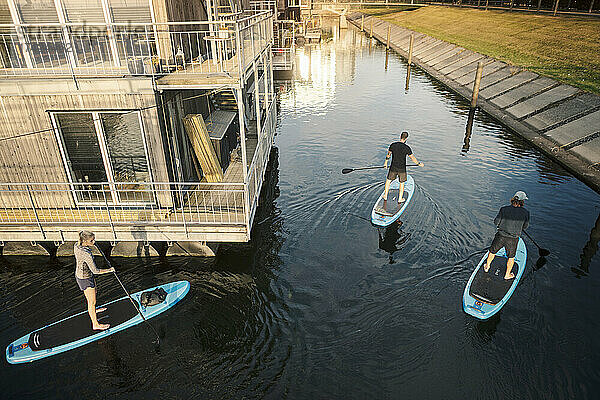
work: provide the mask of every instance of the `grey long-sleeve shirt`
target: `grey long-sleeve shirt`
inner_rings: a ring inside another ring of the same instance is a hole
[[[503,236],[516,238],[520,236],[523,230],[529,226],[530,213],[523,207],[517,207],[510,205],[501,208],[494,221],[498,228],[498,233]]]
[[[80,244],[75,242],[74,249],[74,253],[76,261],[76,265],[75,274],[77,278],[82,279],[86,279],[92,277],[93,274],[100,274],[101,270],[97,268],[97,267],[94,261],[93,256],[91,249],[85,246],[78,245]]]

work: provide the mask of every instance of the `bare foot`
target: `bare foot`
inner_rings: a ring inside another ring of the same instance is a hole
[[[490,266],[486,263],[484,265],[484,270],[486,273],[490,271],[489,270]]]
[[[406,200],[403,198],[402,198],[398,200],[398,204],[400,204]]]
[[[506,280],[510,280],[515,278],[515,276],[512,272],[508,275],[505,275],[504,279]]]
[[[97,308],[96,311],[97,313],[101,312],[106,311],[106,307],[100,307],[102,308]]]
[[[100,331],[108,329],[111,326],[108,324],[98,324],[93,326],[93,330],[100,330]]]

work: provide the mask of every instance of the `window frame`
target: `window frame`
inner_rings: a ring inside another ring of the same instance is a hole
[[[112,110],[108,109],[104,110],[58,110],[48,111],[49,116],[51,123],[60,152],[64,168],[71,187],[73,198],[76,205],[99,205],[126,206],[144,206],[157,204],[156,193],[154,193],[154,181],[146,138],[146,133],[142,117],[140,110]],[[121,201],[116,185],[125,184],[126,182],[116,182],[114,176],[113,166],[110,160],[110,153],[100,114],[127,114],[129,113],[136,113],[140,129],[149,179],[146,183],[152,187],[152,200],[139,202]],[[74,181],[62,132],[56,116],[60,114],[66,114],[68,113],[91,114],[95,132],[98,142],[105,172],[107,178],[107,182],[90,182],[93,183],[106,183],[109,187],[110,198],[106,197],[106,202],[100,202],[80,200],[77,195],[75,185],[80,185],[85,183]]]

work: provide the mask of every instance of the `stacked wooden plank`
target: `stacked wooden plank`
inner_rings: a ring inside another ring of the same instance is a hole
[[[207,182],[221,182],[223,179],[223,172],[212,143],[203,118],[201,114],[190,114],[184,117],[184,124],[185,128],[203,172]]]

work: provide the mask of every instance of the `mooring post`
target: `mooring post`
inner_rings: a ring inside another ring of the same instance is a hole
[[[594,0],[591,0],[589,10],[589,11],[587,12],[592,13],[593,6],[594,4]]]
[[[486,0],[485,10],[487,11],[488,10],[489,0]]]
[[[371,39],[373,36],[373,17],[371,20],[370,35]]]
[[[475,108],[477,106],[477,102],[480,85],[482,76],[483,68],[483,62],[479,62],[477,68],[476,76],[474,84],[473,93],[471,104],[471,108]]]
[[[411,34],[410,39],[409,47],[408,62],[409,66],[412,62],[412,57],[414,41],[414,34]]]
[[[363,14],[361,21],[361,32],[364,32],[364,20],[365,18]]]
[[[386,51],[389,50],[390,46],[390,38],[391,26],[392,25],[388,26],[387,36],[386,45]]]
[[[555,3],[553,14],[553,16],[556,16],[557,10],[558,10],[559,0],[556,0]]]

